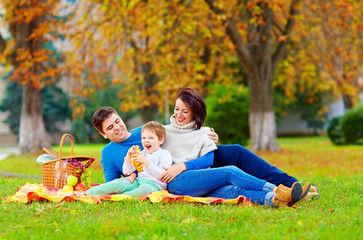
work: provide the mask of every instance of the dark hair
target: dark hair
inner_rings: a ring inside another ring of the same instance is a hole
[[[104,133],[102,128],[102,124],[104,120],[108,118],[114,113],[117,115],[119,114],[116,111],[113,107],[106,106],[98,109],[94,114],[92,119],[92,123],[95,128],[101,133]]]
[[[176,97],[176,99],[181,99],[186,106],[192,111],[194,120],[195,120],[197,127],[196,129],[200,129],[203,125],[207,115],[206,106],[204,99],[200,93],[195,89],[191,88],[182,88],[178,90]]]
[[[158,140],[162,140],[165,139],[166,134],[166,130],[164,126],[160,123],[155,121],[152,121],[148,122],[143,126],[141,130],[141,135],[146,129],[146,131],[150,131],[154,133],[158,138]]]

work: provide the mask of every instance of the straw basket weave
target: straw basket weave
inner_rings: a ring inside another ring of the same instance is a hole
[[[88,161],[85,167],[89,167],[94,160],[94,158],[79,155],[74,157],[73,152],[74,144],[72,136],[69,134],[64,134],[61,139],[60,143],[59,154],[56,153],[48,149],[44,148],[43,149],[44,152],[51,155],[57,159],[50,161],[41,164],[42,169],[42,173],[43,185],[48,187],[61,189],[66,183],[67,178],[69,175],[73,175],[77,177],[80,183],[80,178],[82,174],[82,171],[77,171],[76,167],[66,161],[66,159],[76,159],[79,161]],[[71,141],[71,151],[70,156],[62,156],[62,150],[63,144],[65,137],[69,137]]]

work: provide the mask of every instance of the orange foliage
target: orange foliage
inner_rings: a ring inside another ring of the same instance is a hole
[[[354,104],[358,101],[359,93],[363,89],[359,89],[358,80],[363,62],[363,32],[360,27],[363,16],[363,2],[358,0],[350,1],[334,0],[324,4],[314,1],[305,1],[301,13],[304,16],[302,21],[297,21],[297,26],[294,30],[293,41],[290,52],[292,52],[291,56],[284,63],[280,65],[278,80],[274,85],[286,86],[285,91],[297,91],[294,87],[297,81],[302,82],[319,82],[322,84],[315,84],[311,85],[315,89],[304,89],[307,91],[313,91],[332,92],[337,99],[342,95],[349,96]]]
[[[232,72],[225,69],[220,73],[221,66],[225,66],[230,53],[222,50],[225,39],[225,33],[218,19],[210,13],[205,3],[200,1],[181,3],[173,1],[131,1],[127,2],[108,1],[106,5],[97,1],[90,1],[80,4],[79,9],[73,17],[71,27],[66,30],[74,48],[67,52],[67,65],[72,66],[69,70],[69,74],[74,77],[76,85],[80,85],[84,88],[102,88],[102,78],[107,77],[112,78],[112,84],[125,86],[118,95],[123,99],[121,104],[124,111],[133,110],[151,106],[160,106],[159,112],[164,110],[165,102],[172,103],[177,89],[183,86],[195,87],[201,90],[207,81],[222,81],[231,79]],[[74,89],[76,96],[81,94],[78,90]]]
[[[52,15],[58,1],[30,0],[15,1],[9,0],[5,0],[1,2],[5,10],[3,21],[9,25],[9,27],[12,39],[7,41],[1,53],[1,58],[5,64],[12,65],[14,74],[8,80],[18,81],[22,85],[30,85],[36,89],[41,89],[46,84],[52,84],[56,76],[60,74],[61,70],[53,67],[47,66],[47,62],[51,56],[51,52],[44,48],[42,44],[49,40],[55,39],[48,34],[55,30],[56,20],[48,18]]]

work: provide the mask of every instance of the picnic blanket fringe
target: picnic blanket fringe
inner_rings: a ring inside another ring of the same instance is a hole
[[[37,201],[48,201],[57,203],[65,201],[79,201],[91,204],[100,203],[103,201],[121,201],[133,199],[132,197],[120,194],[120,195],[91,196],[82,196],[81,192],[73,191],[63,191],[56,188],[50,188],[38,183],[31,184],[30,182],[18,189],[17,193],[11,196],[5,197],[2,201],[8,203],[12,202],[21,203],[29,203]],[[151,193],[136,199],[136,200],[145,201],[149,200],[152,203],[184,202],[193,203],[211,204],[212,203],[223,203],[247,205],[251,204],[245,197],[241,196],[234,199],[226,199],[210,197],[197,197],[183,196],[170,194],[167,190],[160,191]]]

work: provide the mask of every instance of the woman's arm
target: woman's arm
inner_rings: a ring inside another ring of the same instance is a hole
[[[198,158],[184,163],[186,166],[186,170],[191,170],[202,169],[210,167],[213,165],[214,153],[214,151],[212,151]]]
[[[186,170],[191,170],[208,168],[208,167],[212,166],[213,162],[214,155],[214,151],[208,153],[203,156],[198,158],[184,163],[180,163],[172,166],[168,168],[163,168],[167,171],[166,172],[162,174],[159,178],[160,181],[168,183],[170,182],[178,175],[182,172]]]

